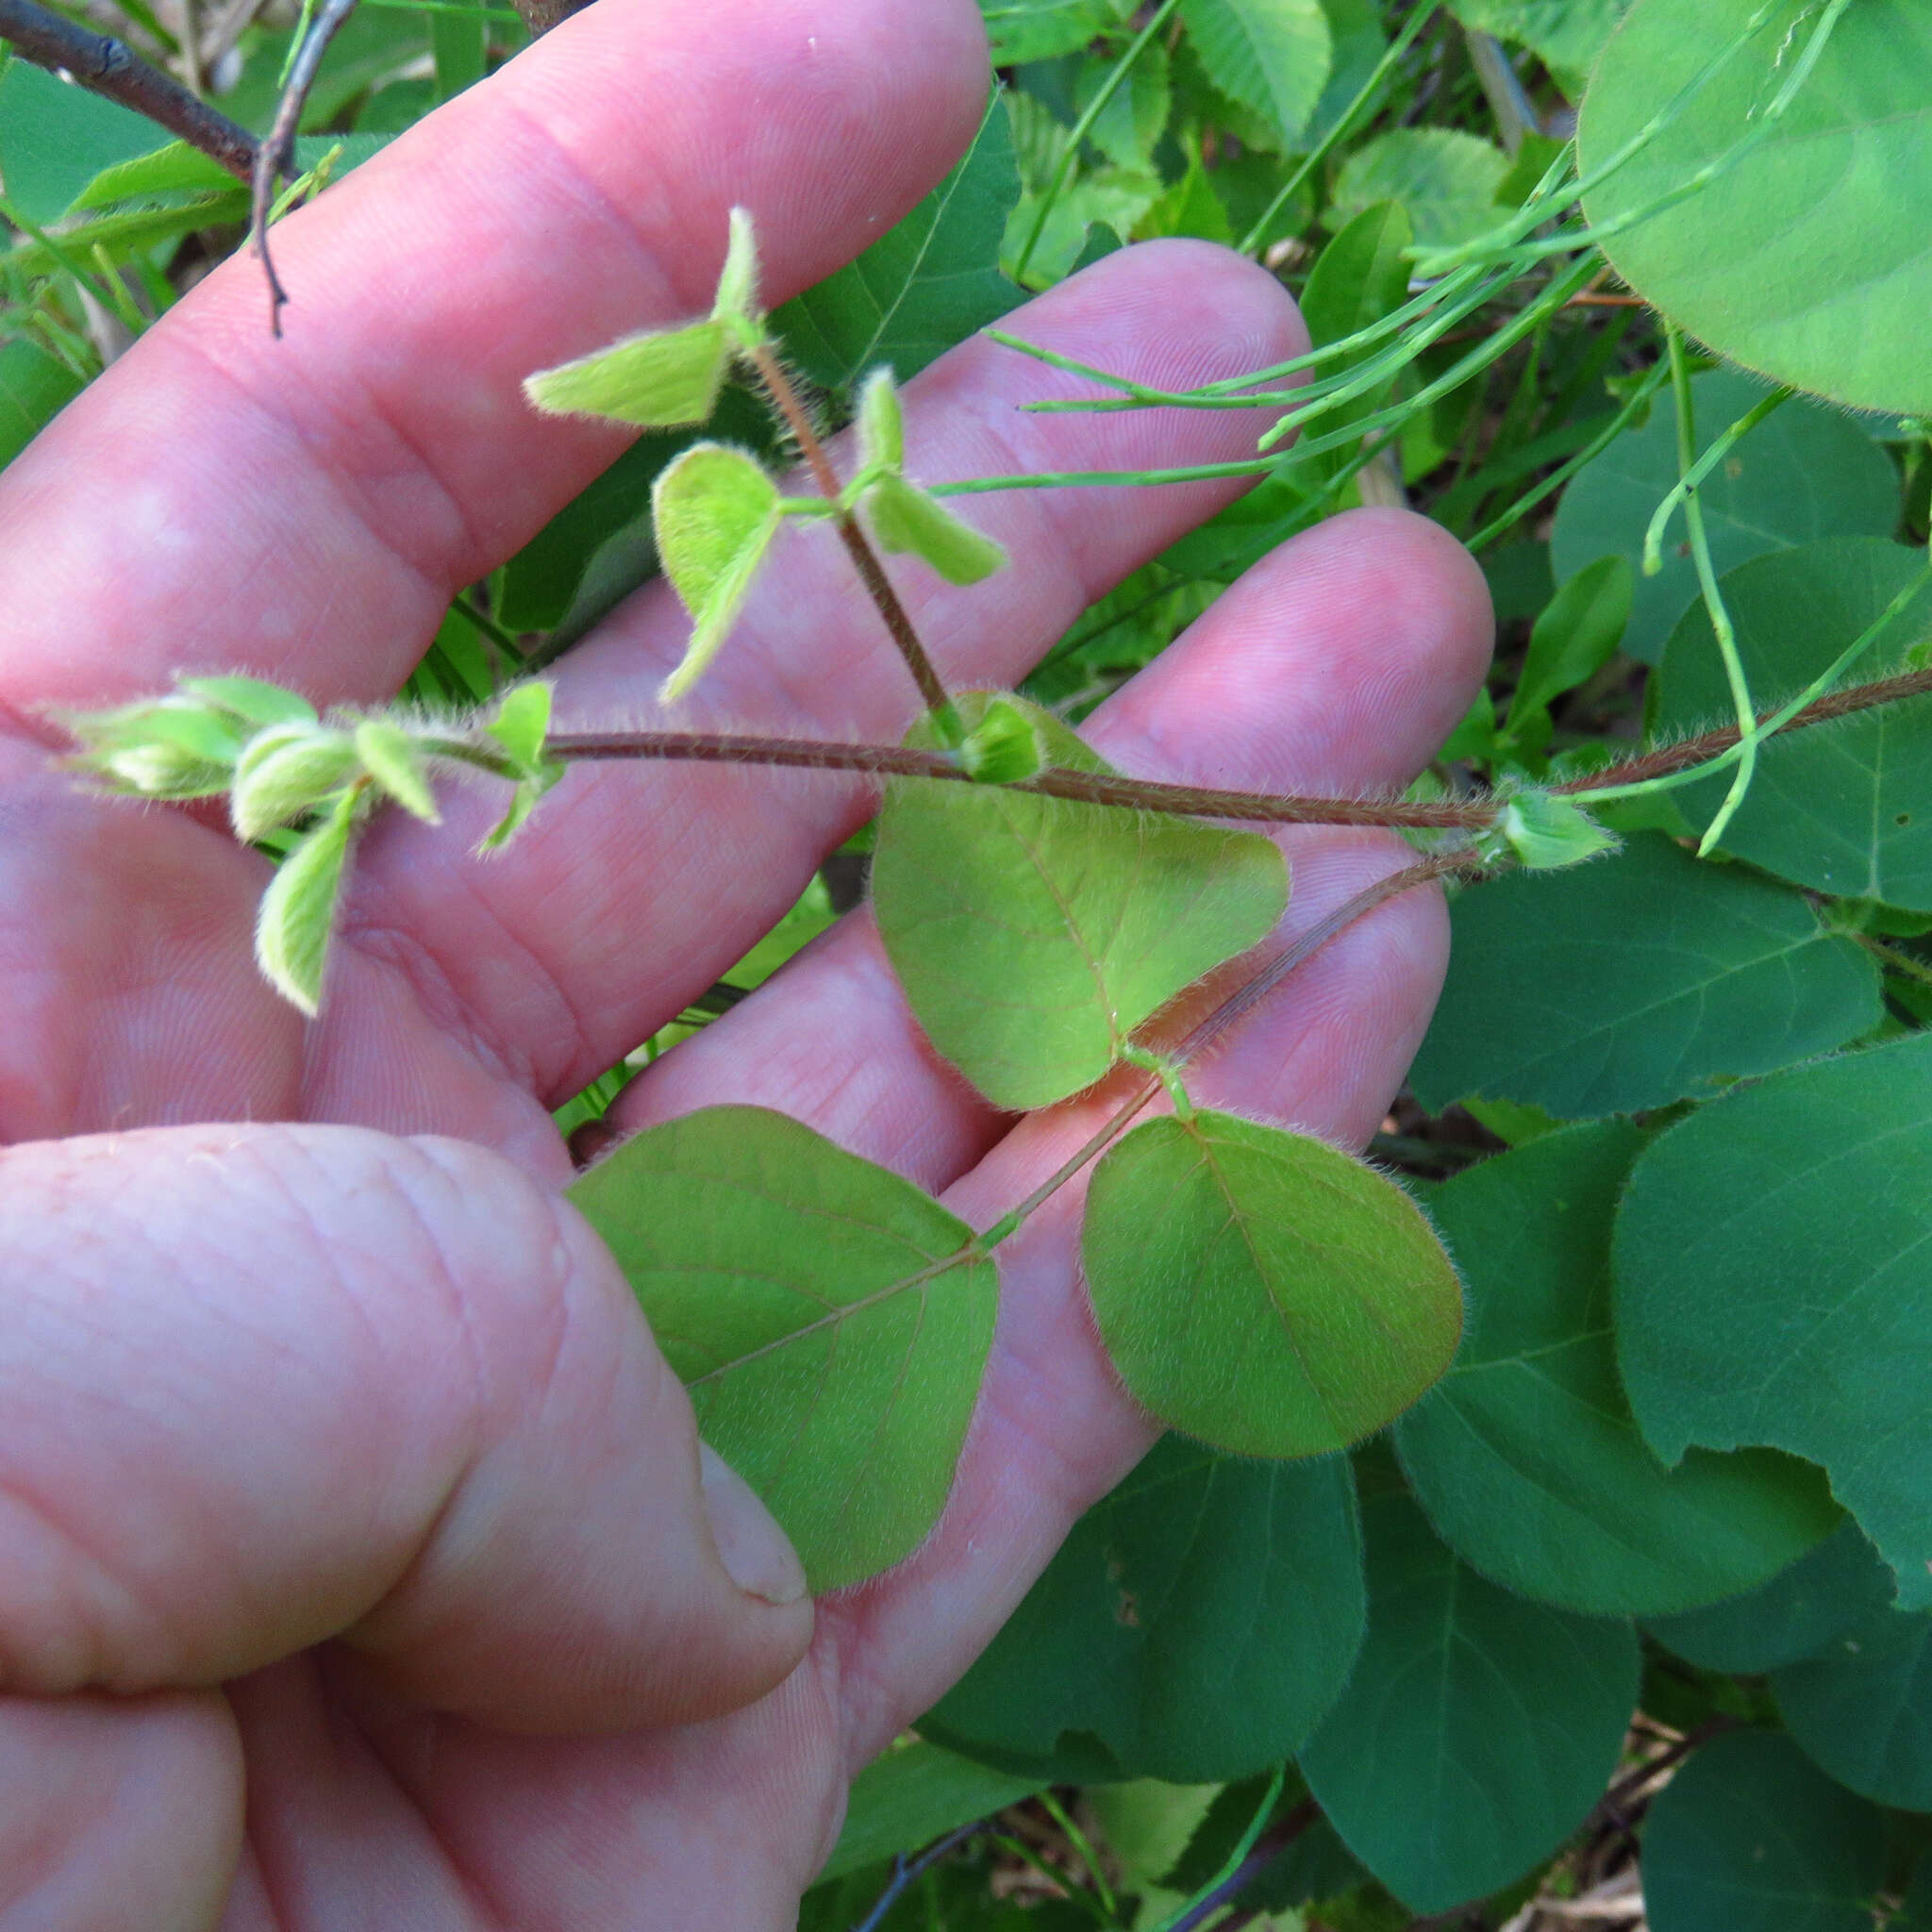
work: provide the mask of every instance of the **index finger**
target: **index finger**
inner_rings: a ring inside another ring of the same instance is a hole
[[[752,209],[762,244],[765,299],[774,303],[831,272],[908,211],[972,139],[988,86],[983,34],[972,0],[598,0],[275,229],[277,266],[293,297],[279,341],[269,334],[261,266],[243,254],[212,274],[0,475],[0,703],[24,725],[40,706],[105,702],[158,687],[178,668],[244,667],[325,701],[387,695],[420,657],[454,591],[501,562],[616,456],[625,431],[536,415],[520,391],[526,373],[708,306],[733,203]],[[119,545],[125,568],[101,567]]]

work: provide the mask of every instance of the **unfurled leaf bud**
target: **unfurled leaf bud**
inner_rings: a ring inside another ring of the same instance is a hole
[[[694,627],[685,657],[661,688],[663,700],[673,702],[686,691],[716,654],[748,590],[753,575],[779,524],[781,499],[774,484],[752,457],[723,445],[702,442],[686,451],[661,473],[652,493],[654,526],[663,570],[692,617]]]
[[[858,415],[861,465],[874,465],[897,475],[904,467],[904,436],[903,414],[891,369],[879,368],[868,375],[861,391]]]
[[[69,763],[106,781],[114,789],[161,799],[185,799],[217,794],[226,790],[247,732],[203,699],[176,694],[97,712],[66,714],[61,721],[81,747]]]
[[[414,816],[431,824],[441,822],[422,751],[404,730],[387,719],[372,718],[361,721],[355,728],[354,746],[363,769],[388,795]]]
[[[249,741],[234,770],[230,815],[238,839],[253,841],[271,830],[308,816],[360,773],[361,762],[348,735],[315,724],[291,724],[268,727]]]
[[[1034,723],[1019,708],[997,696],[989,702],[979,723],[974,726],[958,753],[961,767],[978,783],[1008,784],[1031,776],[1044,768],[1047,761]]]
[[[727,251],[717,287],[711,319],[727,325],[738,340],[748,347],[762,336],[762,312],[758,304],[758,264],[752,218],[747,209],[735,206],[730,211]]]
[[[256,954],[260,970],[280,993],[311,1018],[318,1010],[331,930],[344,875],[358,808],[357,794],[344,792],[328,817],[303,837],[276,872],[261,902],[257,924]]]
[[[1575,864],[1617,848],[1621,841],[1571,799],[1540,790],[1526,790],[1506,800],[1494,835],[1525,869],[1555,869]]]
[[[882,546],[891,553],[915,552],[950,583],[960,585],[977,582],[1005,565],[1007,554],[999,544],[960,521],[926,492],[897,475],[885,475],[868,489],[862,501],[870,523]]]
[[[177,690],[227,712],[249,725],[263,726],[280,724],[314,724],[318,722],[314,707],[297,693],[261,680],[241,675],[218,675],[200,677],[183,677],[177,680]]]

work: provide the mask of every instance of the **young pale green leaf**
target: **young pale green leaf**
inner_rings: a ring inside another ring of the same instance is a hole
[[[335,911],[343,881],[358,808],[357,794],[344,791],[329,814],[297,842],[272,877],[258,912],[256,956],[260,971],[284,997],[312,1019],[318,1010]]]
[[[693,620],[694,629],[683,658],[662,687],[662,699],[672,703],[688,690],[719,650],[780,521],[780,494],[761,466],[742,452],[716,443],[698,443],[662,471],[653,489],[653,518],[662,567]]]
[[[958,751],[961,766],[975,781],[991,784],[1010,784],[1033,775],[1044,768],[1045,755],[1033,718],[1018,705],[995,698],[988,704]]]
[[[1584,212],[1598,228],[1638,215],[1759,129],[1758,142],[1690,197],[1607,237],[1604,249],[1626,281],[1696,338],[1748,367],[1857,408],[1932,413],[1932,371],[1923,351],[1925,314],[1932,311],[1932,258],[1898,209],[1932,202],[1932,18],[1920,0],[1859,0],[1841,13],[1819,60],[1779,120],[1762,121],[1819,21],[1810,0],[1785,0],[1741,50],[1641,149],[1587,195]],[[1578,133],[1580,166],[1587,176],[1663,111],[1757,10],[1755,0],[1639,0],[1605,50],[1583,106]]]
[[[1768,551],[1838,536],[1890,536],[1899,515],[1898,476],[1889,458],[1858,425],[1822,405],[1801,397],[1788,402],[1745,435],[1698,488],[1713,568],[1721,575]],[[1679,476],[1674,412],[1666,401],[1654,406],[1645,426],[1624,433],[1582,470],[1561,495],[1553,527],[1550,558],[1566,583],[1601,558],[1618,554],[1637,572],[1623,649],[1646,663],[1657,663],[1678,620],[1700,600],[1695,565],[1677,523],[1664,547],[1662,571],[1647,577],[1638,571],[1648,523]],[[1721,369],[1701,373],[1690,381],[1699,452],[1763,399],[1766,385],[1739,371]],[[1727,697],[1703,723],[1736,714]]]
[[[1145,1775],[1183,1783],[1241,1776],[1297,1750],[1341,1690],[1361,1641],[1366,1599],[1352,1473],[1343,1459],[1297,1466],[1242,1461],[1171,1436],[1081,1521],[988,1650],[920,1728],[971,1755],[1047,1778],[1087,1780]]]
[[[857,419],[862,465],[877,465],[895,474],[904,468],[904,434],[903,414],[891,370],[881,367],[870,372],[861,390]]]
[[[67,761],[71,768],[88,773],[112,789],[156,798],[183,799],[214,795],[227,791],[248,733],[227,711],[193,695],[175,693],[95,712],[63,713],[58,720],[80,747]]]
[[[1524,1601],[1481,1579],[1437,1540],[1408,1496],[1390,1492],[1363,1505],[1370,1604],[1367,1637],[1350,1683],[1299,1759],[1311,1791],[1348,1846],[1403,1902],[1420,1913],[1438,1913],[1498,1889],[1549,1856],[1589,1814],[1616,1766],[1639,1686],[1639,1649],[1628,1623],[1586,1618]]]
[[[1020,1110],[1048,1105],[1093,1083],[1110,1069],[1132,1031],[1205,972],[1266,937],[1286,908],[1287,867],[1271,841],[1175,819],[1040,797],[999,788],[895,779],[887,785],[873,870],[875,912],[887,954],[932,1045],[997,1106]],[[958,701],[969,732],[995,703],[1029,719],[1048,761],[1062,769],[1107,769],[1058,718],[1024,700],[980,692]],[[920,726],[909,741],[930,744],[930,730]]]
[[[1820,1774],[1790,1739],[1747,1729],[1717,1738],[1701,1747],[1652,1802],[1643,1836],[1643,1900],[1650,1932],[1872,1932],[1874,1897],[1885,1877],[1887,1831],[1881,1812]]]
[[[1524,663],[1508,708],[1507,733],[1519,736],[1531,716],[1545,711],[1557,696],[1584,683],[1608,659],[1620,642],[1630,619],[1635,579],[1628,559],[1612,554],[1588,565],[1566,581],[1536,619]]]
[[[1835,1533],[1756,1590],[1700,1609],[1666,1617],[1645,1617],[1644,1629],[1674,1654],[1701,1669],[1739,1674],[1765,1674],[1813,1656],[1890,1604],[1897,1589],[1894,1574],[1856,1524],[1847,1518]],[[1684,1468],[1701,1452],[1688,1452]]]
[[[1290,144],[1299,139],[1326,84],[1332,61],[1332,38],[1327,17],[1317,0],[1182,0],[1182,13],[1193,49],[1213,83],[1237,101],[1265,116]]]
[[[267,682],[243,675],[212,675],[179,678],[177,688],[183,694],[201,699],[248,724],[263,727],[286,724],[313,725],[319,722],[315,708],[300,694]]]
[[[1395,1425],[1395,1445],[1412,1487],[1439,1535],[1491,1580],[1528,1596],[1592,1614],[1656,1614],[1714,1602],[1761,1584],[1828,1537],[1842,1520],[1818,1470],[1770,1451],[1692,1452],[1673,1471],[1658,1461],[1640,1437],[1618,1381],[1609,1315],[1609,1249],[1614,1210],[1643,1136],[1624,1123],[1564,1128],[1480,1165],[1430,1192],[1430,1210],[1446,1242],[1463,1261],[1470,1311],[1461,1349],[1450,1374]]]
[[[762,312],[758,304],[758,262],[753,221],[748,209],[735,206],[729,210],[727,250],[715,294],[712,319],[724,324],[737,341],[748,345],[758,339]]]
[[[1828,1642],[1817,1656],[1789,1665],[1773,1675],[1771,1687],[1788,1728],[1800,1746],[1840,1784],[1882,1804],[1916,1812],[1932,1811],[1932,1612],[1907,1614],[1887,1607],[1874,1612],[1853,1629]]]
[[[1833,896],[1867,898],[1932,912],[1932,701],[1922,696],[1774,739],[1762,746],[1752,788],[1721,837],[1724,850],[1788,879]],[[1739,655],[1760,707],[1807,688],[1925,569],[1923,556],[1887,539],[1844,538],[1771,553],[1728,573],[1722,586],[1736,631]],[[1668,644],[1654,691],[1653,737],[1667,743],[1725,711],[1726,677],[1702,606],[1686,614]],[[1916,667],[1919,650],[1932,634],[1932,584],[1928,584],[1840,683],[1863,683]],[[1731,782],[1726,773],[1674,794],[1690,824],[1702,831]]]
[[[772,324],[791,357],[819,383],[841,390],[874,363],[887,363],[907,381],[941,353],[1008,312],[1022,298],[1022,291],[999,272],[1002,237],[1020,191],[1007,103],[1017,95],[995,91],[972,145],[941,184],[908,215],[851,262],[775,311]],[[1084,43],[1096,30],[1086,23],[1111,11],[1111,0],[1095,0],[1091,7],[1057,8]]]
[[[1573,799],[1532,787],[1505,799],[1495,837],[1524,870],[1537,871],[1567,868],[1616,850],[1621,841]]]
[[[552,714],[553,696],[550,685],[540,680],[514,686],[501,696],[494,717],[485,728],[488,735],[496,741],[517,764],[533,773],[541,764]]]
[[[354,732],[354,747],[364,768],[385,794],[421,821],[439,824],[441,817],[421,750],[413,740],[391,721],[379,717],[360,720]]]
[[[271,725],[251,740],[235,766],[231,794],[231,819],[238,839],[253,841],[273,829],[307,816],[360,773],[362,762],[348,734],[313,724]]]
[[[1932,1285],[1923,1260],[1932,1241],[1932,1035],[1923,1033],[1843,1058],[1788,1070],[1725,1094],[1657,1138],[1638,1163],[1617,1224],[1615,1311],[1620,1365],[1634,1415],[1656,1453],[1673,1462],[1693,1444],[1720,1450],[1745,1444],[1776,1446],[1824,1465],[1836,1493],[1897,1571],[1905,1608],[1932,1608],[1932,1529],[1924,1502],[1932,1490],[1932,1435],[1922,1423],[1932,1377]]]
[[[1082,1237],[1082,1257],[1098,1328],[1112,1362],[1134,1398],[1165,1424],[1234,1453],[1275,1457],[1320,1456],[1360,1440],[1392,1420],[1447,1369],[1456,1353],[1462,1306],[1455,1269],[1418,1207],[1388,1178],[1317,1139],[1205,1110],[1144,1123],[1119,1141],[1093,1170]]]
[[[570,1194],[623,1267],[673,1368],[688,1385],[704,1436],[764,1499],[796,1547],[815,1591],[856,1582],[903,1558],[929,1533],[949,1490],[990,1346],[998,1291],[994,1262],[968,1251],[971,1230],[908,1181],[841,1150],[800,1124],[758,1108],[716,1107],[636,1134],[577,1181]]]
[[[890,553],[916,552],[947,582],[959,586],[977,582],[1000,569],[1008,559],[1002,546],[956,517],[928,493],[898,475],[882,475],[864,492],[863,508],[880,545]]]
[[[1650,1108],[1836,1048],[1874,1025],[1880,1017],[1877,965],[1854,941],[1829,933],[1801,895],[1735,869],[1700,863],[1657,834],[1638,833],[1610,859],[1563,872],[1514,874],[1459,894],[1451,911],[1456,935],[1443,995],[1410,1075],[1417,1096],[1434,1111],[1469,1093],[1530,1104],[1570,1119]]]
[[[549,413],[599,417],[657,429],[704,423],[714,410],[735,347],[729,325],[714,317],[675,329],[643,331],[590,355],[528,376],[523,385],[531,403]]]

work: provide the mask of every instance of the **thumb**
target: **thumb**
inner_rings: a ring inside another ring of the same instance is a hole
[[[494,1155],[461,1142],[337,1127],[248,1126],[162,1130],[20,1146],[0,1155],[0,1241],[14,1318],[0,1330],[0,1688],[47,1696],[95,1687],[121,1693],[215,1684],[332,1636],[361,1651],[403,1695],[504,1728],[554,1731],[683,1722],[740,1707],[780,1681],[808,1647],[813,1618],[797,1557],[751,1491],[697,1440],[691,1411],[609,1256],[574,1208]]]

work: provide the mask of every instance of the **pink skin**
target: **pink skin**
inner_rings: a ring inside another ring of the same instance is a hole
[[[838,1829],[846,1778],[966,1666],[1085,1507],[1151,1440],[1095,1346],[1075,1274],[1076,1186],[1004,1250],[1005,1299],[992,1366],[951,1507],[929,1544],[891,1575],[815,1607],[740,1591],[706,1523],[691,1415],[608,1259],[558,1193],[570,1170],[544,1109],[656,1028],[772,920],[867,805],[843,779],[664,766],[578,769],[506,857],[469,856],[494,799],[460,798],[442,829],[384,823],[366,841],[324,1020],[308,1030],[257,981],[248,952],[259,862],[191,816],[86,797],[46,765],[46,710],[159,689],[179,670],[250,669],[333,701],[392,691],[450,594],[519,544],[622,447],[614,431],[537,419],[517,396],[523,374],[705,304],[733,201],[756,212],[774,302],[827,272],[909,208],[968,139],[982,105],[983,56],[972,0],[603,0],[278,230],[289,338],[269,340],[258,272],[242,259],[211,277],[8,472],[0,490],[0,768],[8,823],[0,849],[0,1130],[9,1142],[0,1227],[10,1293],[0,1355],[0,1929],[782,1927]],[[1457,547],[1420,519],[1359,511],[1278,551],[1094,721],[1094,741],[1126,770],[1201,782],[1360,791],[1400,785],[1466,708],[1490,640],[1482,581]],[[921,1042],[860,915],[628,1092],[634,1124],[724,1100],[778,1106],[990,1222],[1048,1173],[1098,1118],[1091,1098],[1015,1124],[985,1109]],[[1366,919],[1279,991],[1199,1072],[1198,1096],[1358,1143],[1385,1108],[1425,1023],[1444,958],[1441,903],[1416,893]],[[1228,498],[1235,485],[985,498],[969,513],[1012,549],[1014,569],[964,592],[895,569],[944,675],[958,684],[1015,678],[1086,602]],[[831,543],[800,533],[681,722],[894,737],[916,700]],[[1221,251],[1172,242],[1111,258],[1016,318],[1024,334],[1157,383],[1192,383],[1280,358],[1305,339],[1273,279]],[[921,475],[1214,461],[1246,453],[1254,425],[1229,415],[1024,416],[1017,402],[1071,389],[1040,366],[974,341],[911,386],[909,433]],[[666,596],[643,593],[560,670],[565,721],[643,720],[686,627]],[[1296,834],[1291,932],[1400,859],[1386,837]]]

